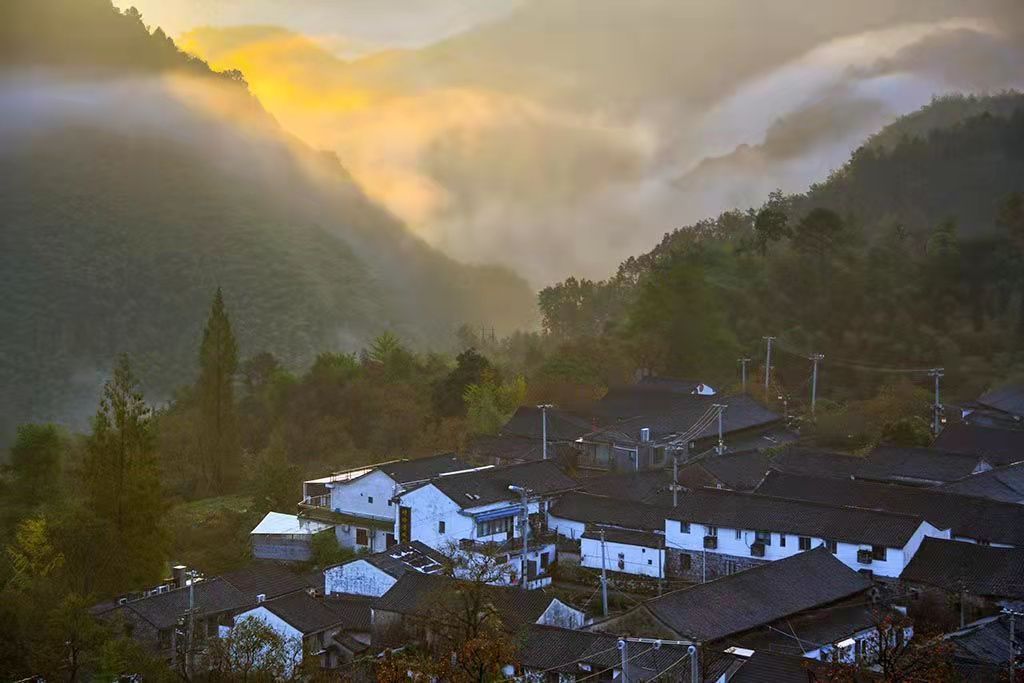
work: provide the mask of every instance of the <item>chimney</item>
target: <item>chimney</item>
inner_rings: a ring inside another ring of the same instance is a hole
[[[173,585],[179,588],[185,587],[186,583],[186,577],[187,567],[184,565],[175,565],[172,569]]]
[[[265,593],[261,593],[256,595],[256,600],[257,604],[265,603],[266,599],[266,595]]]

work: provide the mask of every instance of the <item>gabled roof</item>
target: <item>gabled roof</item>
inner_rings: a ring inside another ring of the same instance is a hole
[[[866,591],[872,585],[869,580],[844,564],[824,548],[819,548],[648,600],[642,605],[660,621],[681,637],[707,642],[742,633],[792,615],[839,601]]]
[[[726,453],[722,455],[709,455],[683,468],[684,470],[695,467],[704,469],[716,483],[733,490],[748,491],[755,489],[764,478],[770,467],[771,462],[768,455],[755,449],[741,452]]]
[[[446,453],[416,459],[395,461],[377,466],[378,469],[386,474],[399,484],[405,484],[428,479],[447,473],[471,468],[471,465],[463,461],[454,453]]]
[[[962,590],[977,595],[999,598],[1024,599],[1024,549],[991,547],[964,542],[931,538],[925,538],[918,550],[901,574],[901,580],[938,587],[957,594]]]
[[[1018,417],[1024,416],[1024,384],[1018,383],[1011,383],[1000,386],[985,393],[976,400],[978,404]]]
[[[743,394],[728,396],[705,396],[669,389],[654,383],[639,383],[633,385],[614,387],[591,407],[591,412],[609,427],[638,438],[640,428],[650,428],[653,438],[658,439],[687,432],[715,403],[729,406],[723,411],[723,433],[729,433],[773,425],[781,421],[782,416],[766,408],[749,395]],[[695,439],[717,436],[717,420],[698,434]]]
[[[655,505],[670,505],[672,501],[671,485],[672,481],[671,472],[659,469],[634,472],[613,473],[580,479],[581,491],[592,494]],[[679,470],[679,485],[691,488],[715,484],[715,480],[704,469],[691,469],[684,467]]]
[[[625,500],[576,492],[564,494],[548,511],[551,516],[587,524],[612,525],[624,528],[652,531],[664,529],[664,522],[670,511],[664,508]]]
[[[783,627],[769,625],[751,632],[735,641],[739,646],[756,652],[767,651],[800,655],[846,639],[864,631],[873,630],[885,616],[896,615],[893,609],[870,603],[865,600],[856,600],[849,604],[840,604],[812,610],[785,619]]]
[[[326,597],[315,597],[304,591],[299,591],[257,605],[268,610],[305,635],[319,632],[334,627],[350,630],[370,631],[370,605],[372,598],[363,596],[337,595]]]
[[[1024,463],[1017,463],[973,475],[957,481],[942,485],[941,489],[949,492],[981,497],[999,501],[1014,503],[1024,503]]]
[[[510,435],[499,435],[497,436],[477,436],[471,440],[465,452],[478,461],[490,462],[499,459],[506,462],[518,462],[539,461],[543,459],[543,445],[540,437],[535,438]],[[548,458],[562,462],[573,462],[578,452],[571,443],[560,441],[548,441]]]
[[[525,632],[518,650],[519,663],[528,670],[551,672],[582,677],[604,671],[621,669],[621,656],[616,644],[619,636],[541,625],[530,625]],[[628,663],[631,680],[650,680],[669,669],[681,676],[670,679],[677,681],[688,681],[689,666],[674,666],[679,660],[687,655],[687,645],[663,645],[658,649],[639,643],[632,645],[636,652],[627,650],[630,659]]]
[[[397,544],[383,551],[346,561],[332,566],[336,567],[354,562],[365,561],[395,578],[399,578],[407,572],[416,572],[426,574],[434,574],[442,572],[447,557],[418,540],[414,540],[410,543]]]
[[[285,594],[310,588],[323,589],[323,573],[313,571],[297,570],[295,564],[262,560],[254,560],[243,568],[223,574],[220,578],[234,587],[244,596],[255,602],[257,594],[262,594],[271,599]]]
[[[952,535],[1024,547],[1024,505],[994,501],[983,498],[960,495],[933,488],[911,487],[867,481],[812,477],[771,472],[755,492],[759,494],[838,505],[889,511],[920,516],[938,529],[952,529]]]
[[[965,675],[963,680],[992,680],[1000,674],[1006,675],[1001,669],[1009,662],[1009,653],[1010,631],[1007,617],[1003,615],[995,615],[978,620],[957,631],[945,635],[944,639],[953,645],[953,658],[956,669]],[[1015,640],[1020,637],[1015,631]],[[1021,649],[1018,641],[1017,652]],[[992,667],[986,671],[984,667]],[[977,667],[982,667],[980,672]]]
[[[849,478],[862,466],[865,461],[863,457],[817,449],[801,447],[790,447],[773,456],[771,460],[771,468],[780,471],[789,473],[831,477]]]
[[[903,548],[924,521],[920,516],[840,506],[747,493],[705,488],[680,496],[678,507],[667,509],[670,519],[719,527],[769,531],[855,543]]]
[[[588,525],[581,537],[587,539],[601,539],[603,531],[604,540],[609,543],[618,543],[645,548],[660,549],[665,548],[665,538],[663,534],[650,531],[643,531],[598,525]]]
[[[535,495],[547,495],[578,488],[578,482],[564,473],[553,460],[547,460],[478,470],[469,472],[438,477],[428,482],[463,508],[472,508],[502,501],[519,500],[519,495],[509,490],[510,485],[526,487]]]
[[[130,601],[120,607],[133,612],[158,629],[165,629],[173,627],[181,616],[189,609],[189,588],[179,588],[166,592]],[[196,582],[193,587],[193,598],[195,607],[200,615],[210,615],[241,610],[256,602],[255,599],[244,595],[220,577]]]
[[[818,679],[814,672],[820,670],[827,669],[827,664],[801,656],[759,650],[746,660],[734,675],[728,679],[732,683],[812,683]]]
[[[581,436],[594,430],[594,424],[583,417],[556,408],[548,408],[547,413],[547,435],[549,442],[566,441],[574,441]],[[536,440],[542,440],[542,410],[534,406],[520,406],[509,420],[500,430],[502,435],[524,437]]]
[[[984,458],[993,466],[1002,466],[1024,460],[1024,430],[1002,429],[959,423],[947,425],[935,440],[933,447],[947,451],[974,454]]]
[[[980,468],[986,468],[981,458],[976,455],[943,451],[938,449],[879,446],[870,452],[861,467],[855,472],[856,478],[914,484],[937,484],[950,482],[969,476]]]
[[[383,595],[372,602],[373,610],[426,618],[438,616],[452,600],[458,600],[458,592],[465,583],[443,575],[429,575],[409,572],[404,575]],[[498,614],[506,628],[515,630],[527,624],[536,623],[556,598],[539,590],[526,590],[494,586],[483,586],[485,604]],[[459,609],[456,604],[452,609]]]

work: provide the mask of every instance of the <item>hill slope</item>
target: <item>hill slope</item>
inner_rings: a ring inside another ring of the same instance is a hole
[[[94,407],[97,387],[116,352],[132,352],[150,395],[160,397],[193,378],[197,344],[214,287],[223,286],[244,355],[268,349],[296,366],[325,349],[353,349],[387,328],[417,343],[446,344],[460,322],[486,323],[506,328],[531,324],[533,297],[523,281],[503,270],[454,263],[410,235],[399,222],[364,198],[334,157],[316,153],[283,134],[235,76],[213,74],[204,64],[177,51],[165,35],[147,32],[137,17],[119,14],[104,0],[16,0],[0,9],[0,205],[0,284],[5,294],[0,310],[0,383],[0,433],[29,418],[80,422]]]

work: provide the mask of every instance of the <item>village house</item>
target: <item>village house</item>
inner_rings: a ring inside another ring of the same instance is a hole
[[[409,460],[399,460],[352,469],[304,482],[302,503],[298,506],[302,517],[332,524],[340,547],[376,552],[385,549],[396,543],[395,528],[398,513],[393,500],[406,489],[440,475],[473,468],[452,454],[440,454],[434,456]]]
[[[879,446],[874,449],[865,457],[864,461],[854,474],[857,479],[915,486],[935,486],[959,480],[965,477],[991,470],[993,466],[982,457],[975,454],[961,453],[940,450],[935,448],[918,448]]]
[[[578,482],[565,474],[550,460],[497,468],[482,468],[467,472],[440,476],[403,491],[396,500],[399,509],[396,531],[402,543],[417,540],[447,555],[460,554],[471,561],[475,555],[496,558],[507,567],[507,582],[513,584],[521,581],[525,564],[528,587],[539,587],[550,583],[549,567],[556,561],[557,553],[554,541],[545,532],[547,507],[558,495],[576,488]],[[524,532],[527,542],[525,561],[523,543]]]
[[[438,574],[444,571],[448,558],[419,541],[397,544],[381,552],[354,559],[324,568],[324,590],[326,595],[337,593],[378,597],[386,593],[406,572],[416,572],[426,574]]]
[[[926,536],[949,538],[949,529],[940,530],[919,516],[779,498],[755,494],[705,488],[680,497],[678,506],[670,509],[665,529],[668,575],[695,581],[704,581],[769,562],[786,558],[823,546],[848,567],[887,577],[898,577]]]
[[[954,599],[966,599],[980,607],[999,605],[1024,605],[1024,549],[990,547],[927,537],[900,576],[900,581],[908,587],[920,589],[938,588]]]
[[[819,549],[653,598],[621,614],[592,624],[587,630],[609,633],[627,632],[648,637],[691,641],[708,652],[721,652],[736,645],[743,647],[744,639],[762,635],[774,628],[789,628],[785,625],[801,615],[826,608],[858,608],[873,601],[872,582],[862,574],[848,568],[824,548]],[[817,647],[805,655],[822,658],[837,656],[851,658],[868,649],[865,643],[857,644],[872,637],[873,625],[866,620],[864,611],[852,611],[843,619],[833,618],[828,642],[816,641]]]
[[[1018,428],[1012,429],[960,423],[947,425],[940,433],[932,447],[947,451],[974,455],[984,459],[994,467],[1000,467],[1024,461],[1024,429]]]
[[[329,597],[316,596],[313,591],[299,591],[271,599],[260,599],[254,607],[236,615],[235,626],[247,619],[259,620],[281,636],[289,653],[288,667],[293,667],[311,657],[315,658],[321,668],[332,669],[352,659],[352,657],[368,648],[370,641],[370,606],[372,597],[335,594]]]
[[[1024,506],[958,494],[935,488],[911,487],[858,480],[814,477],[771,472],[756,490],[758,494],[838,505],[918,515],[939,529],[950,529],[952,539],[984,544],[1019,547],[1024,547]]]
[[[959,680],[974,683],[1007,680],[1011,654],[1016,662],[1017,672],[1021,670],[1020,659],[1024,653],[1019,633],[1020,626],[1015,624],[1011,627],[1011,616],[1003,614],[998,614],[980,619],[942,637],[952,648],[951,658],[954,671]]]
[[[511,636],[519,634],[528,624],[539,624],[577,630],[585,625],[585,616],[582,611],[568,605],[541,590],[524,590],[517,588],[472,584],[445,576],[407,572],[382,596],[371,603],[372,643],[375,648],[393,647],[416,642],[427,644],[433,642],[438,630],[466,620],[485,620],[491,618],[498,620],[501,629]]]
[[[563,495],[548,511],[548,528],[567,541],[577,543],[581,566],[597,570],[603,566],[610,571],[660,579],[665,577],[665,537],[664,532],[666,512],[656,507],[608,497],[574,492]]]
[[[995,388],[983,394],[974,401],[959,405],[961,422],[972,426],[1014,429],[1024,426],[1024,384],[1018,383],[1009,383]]]
[[[992,500],[1017,504],[1024,504],[1024,462],[996,468],[946,484],[938,488],[948,492],[977,497],[982,497]]]
[[[252,556],[256,559],[307,562],[313,559],[313,538],[320,533],[334,534],[334,525],[325,522],[304,518],[296,515],[270,511],[264,517],[250,533]]]

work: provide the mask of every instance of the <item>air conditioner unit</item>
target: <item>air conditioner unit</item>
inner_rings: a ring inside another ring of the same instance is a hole
[[[765,545],[762,543],[756,542],[758,543],[754,543],[750,546],[751,556],[758,557],[765,557]]]
[[[873,559],[872,550],[868,549],[859,549],[857,552],[857,559],[858,563],[863,564],[871,564]]]
[[[711,536],[709,535],[704,537],[703,545],[705,549],[717,549],[718,545],[718,540],[717,536]]]

